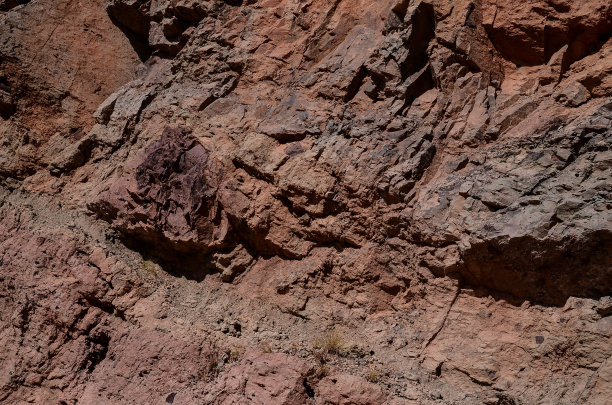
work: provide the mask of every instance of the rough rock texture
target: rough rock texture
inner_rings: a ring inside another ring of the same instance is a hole
[[[5,0],[0,2],[0,340],[0,402],[60,404],[173,403],[238,404],[607,404],[612,396],[612,6],[607,0],[529,0],[518,5],[510,0],[206,0],[98,0],[92,1]]]

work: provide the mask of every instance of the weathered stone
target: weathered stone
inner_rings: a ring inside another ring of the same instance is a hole
[[[584,86],[578,82],[573,82],[568,85],[557,95],[556,100],[570,107],[576,107],[581,105],[587,102],[590,98],[590,94]]]
[[[36,0],[0,13],[0,346],[0,403],[405,404],[605,403],[610,396],[612,258],[612,129],[612,9],[607,1],[530,0],[519,6],[507,0],[255,1],[213,0],[98,0],[83,2]]]

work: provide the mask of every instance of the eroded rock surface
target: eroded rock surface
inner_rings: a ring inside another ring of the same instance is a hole
[[[90,2],[32,0],[0,2],[0,184],[0,292],[1,306],[0,402],[12,403],[419,404],[605,404],[612,395],[612,182],[612,7],[608,1],[532,0],[520,5],[507,0],[201,1],[102,0]]]

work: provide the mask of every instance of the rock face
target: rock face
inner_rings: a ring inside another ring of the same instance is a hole
[[[612,396],[612,3],[604,0],[530,0],[518,5],[508,0],[251,0],[99,0],[87,2],[34,0],[0,2],[0,340],[0,402],[8,404],[193,403],[216,404],[607,404]]]

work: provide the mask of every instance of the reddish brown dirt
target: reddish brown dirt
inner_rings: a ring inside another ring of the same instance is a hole
[[[612,6],[609,1],[531,0],[520,4],[505,0],[307,0],[180,0],[0,1],[0,346],[0,402],[8,404],[586,404],[607,404],[612,396],[612,71]]]

